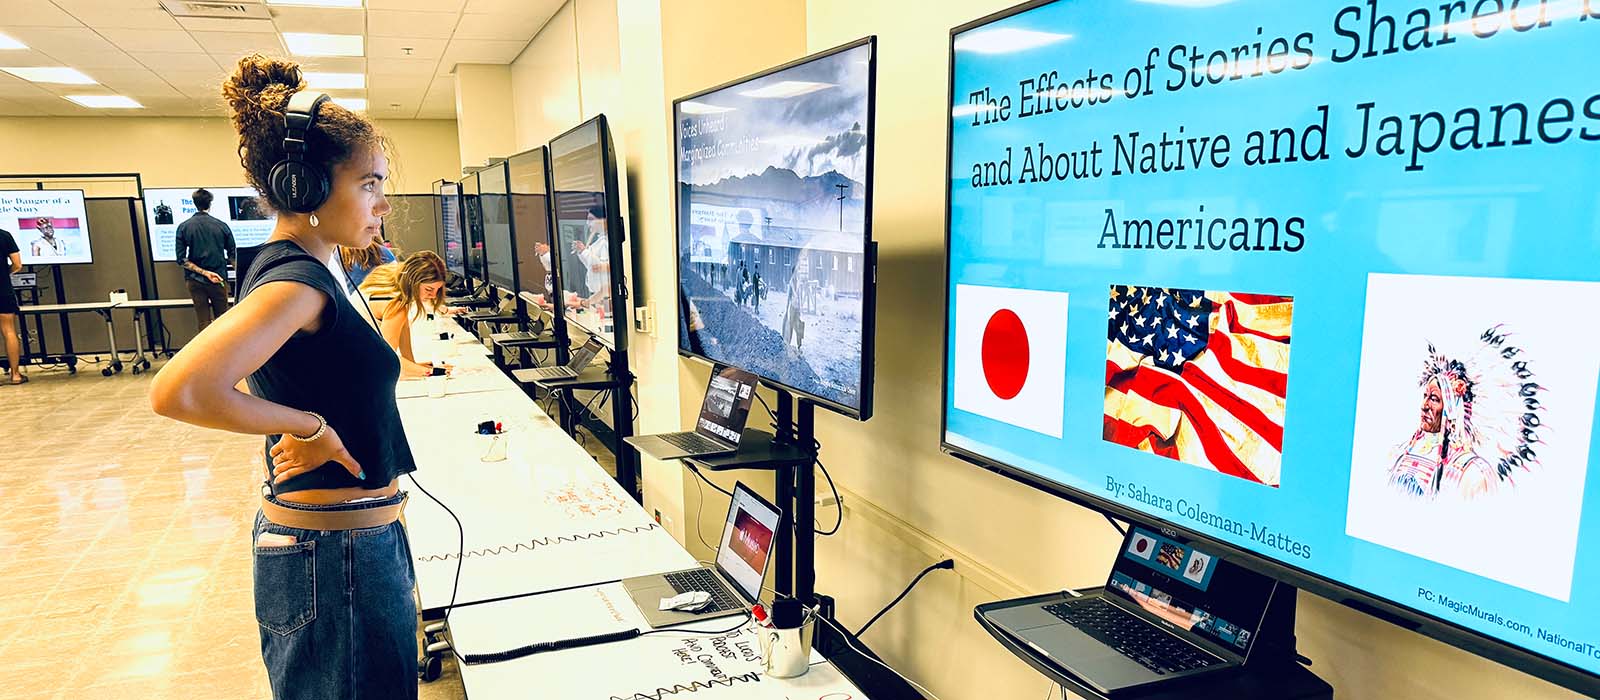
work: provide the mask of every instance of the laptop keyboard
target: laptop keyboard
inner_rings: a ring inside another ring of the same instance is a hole
[[[1160,675],[1208,667],[1222,662],[1222,660],[1156,627],[1149,622],[1098,597],[1071,600],[1044,606],[1044,610],[1055,616]]]
[[[537,339],[537,335],[531,332],[525,331],[518,331],[516,332],[512,332],[503,337],[508,341],[525,341]]]
[[[683,432],[658,435],[661,439],[678,448],[696,454],[705,454],[723,451],[727,451],[729,447],[694,432]]]
[[[538,368],[535,372],[535,376],[541,379],[553,379],[576,376],[576,373],[568,367],[563,366],[557,367]]]
[[[706,569],[696,569],[665,574],[664,579],[680,594],[691,591],[702,591],[711,594],[711,600],[701,614],[734,610],[744,607],[728,590],[726,586],[714,575]]]

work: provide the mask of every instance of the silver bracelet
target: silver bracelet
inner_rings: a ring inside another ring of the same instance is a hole
[[[309,436],[303,437],[290,433],[285,433],[285,435],[298,442],[307,443],[313,442],[321,438],[326,432],[328,425],[326,419],[318,413],[307,411],[303,412],[317,419],[319,423],[317,430]]]

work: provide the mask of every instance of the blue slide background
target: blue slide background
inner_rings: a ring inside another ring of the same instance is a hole
[[[1341,151],[1362,133],[1356,103],[1375,101],[1377,114],[1444,113],[1517,101],[1536,113],[1551,98],[1566,97],[1578,107],[1573,127],[1600,130],[1600,122],[1583,118],[1583,102],[1600,92],[1600,72],[1592,70],[1600,40],[1600,21],[1554,16],[1549,27],[1479,39],[1463,26],[1451,45],[1335,64],[1329,52],[1349,46],[1332,28],[1341,4],[1243,0],[1202,8],[1120,0],[1103,2],[1065,0],[968,31],[1014,28],[1070,34],[1070,39],[1027,50],[997,54],[957,51],[953,79],[948,322],[954,327],[955,284],[973,284],[1069,292],[1070,301],[1063,438],[1059,440],[955,409],[948,383],[953,375],[953,342],[947,337],[946,440],[949,444],[1139,510],[1149,507],[1105,488],[1109,475],[1242,521],[1263,523],[1312,548],[1311,558],[1296,557],[1161,510],[1166,520],[1589,671],[1600,672],[1600,652],[1582,653],[1419,599],[1420,586],[1580,642],[1600,644],[1600,478],[1587,478],[1571,600],[1566,603],[1346,536],[1345,526],[1366,284],[1369,272],[1595,281],[1600,278],[1600,142],[1571,139],[1559,145],[1535,144],[1457,153],[1445,148],[1424,158],[1422,172],[1405,172],[1408,156],[1346,158]],[[1107,289],[1115,283],[1291,295],[1295,305],[1281,488],[1273,489],[1102,441]],[[1299,253],[1096,249],[1107,206],[1123,218],[1195,218],[1202,203],[1207,217],[1304,216],[1306,245]],[[1157,84],[1175,75],[1164,63],[1167,47],[1184,43],[1209,51],[1311,31],[1316,60],[1309,68],[1125,99],[1120,93],[1125,73],[1158,47]],[[1233,162],[1223,170],[1111,177],[1112,135],[1137,130],[1149,140],[1182,124],[1187,135],[1228,133]],[[1104,178],[973,189],[972,164],[999,159],[1013,147],[1013,178],[1022,164],[1022,147],[1044,141],[1049,153],[1083,149],[1097,138]],[[1082,75],[1112,71],[1119,94],[1111,103],[1022,119],[1016,117],[1019,80],[1057,69],[1065,82]],[[1244,167],[1244,136],[1252,130],[1312,124],[1322,104],[1331,105],[1328,161]],[[985,86],[1013,100],[1008,122],[973,127],[966,95]],[[1442,4],[1383,2],[1403,30],[1408,11]],[[1573,352],[1596,352],[1593,344],[1578,344]],[[1600,440],[1594,440],[1588,458],[1593,466]],[[1366,34],[1366,19],[1348,24]]]

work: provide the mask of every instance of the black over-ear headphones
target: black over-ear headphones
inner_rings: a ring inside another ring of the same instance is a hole
[[[319,107],[331,98],[323,92],[301,91],[292,95],[285,111],[285,133],[283,144],[285,159],[274,165],[269,175],[269,186],[276,201],[297,213],[312,213],[326,201],[330,193],[330,180],[328,172],[321,164],[306,163],[305,156],[308,135],[315,122]]]

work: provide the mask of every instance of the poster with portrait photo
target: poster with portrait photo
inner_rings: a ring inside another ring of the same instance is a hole
[[[12,231],[25,265],[50,265],[92,263],[92,257],[83,190],[0,190],[0,228]]]
[[[1346,531],[1351,536],[1562,601],[1570,598],[1600,359],[1586,344],[1587,326],[1573,322],[1572,311],[1600,306],[1600,283],[1383,274],[1368,276]]]

